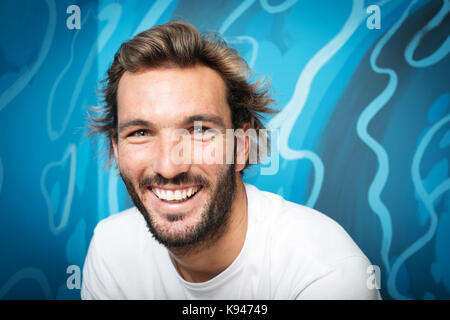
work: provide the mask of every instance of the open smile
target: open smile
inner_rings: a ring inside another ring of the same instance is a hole
[[[152,204],[150,205],[155,211],[160,213],[162,216],[166,217],[175,215],[180,216],[185,216],[196,212],[201,208],[203,201],[202,202],[203,186],[201,185],[190,185],[192,186],[170,187],[166,187],[162,188],[158,186],[149,186],[148,191]]]
[[[181,188],[175,189],[167,189],[155,187],[151,187],[150,189],[160,200],[171,203],[176,203],[183,202],[195,196],[195,194],[203,187],[199,186],[192,186],[190,187]]]
[[[146,195],[144,198],[148,206],[155,216],[155,217],[159,217],[164,221],[175,221],[173,218],[176,217],[176,221],[189,221],[197,218],[198,213],[202,211],[207,195],[205,185],[201,184],[184,184],[178,185],[174,184],[158,185],[147,185],[146,190]]]

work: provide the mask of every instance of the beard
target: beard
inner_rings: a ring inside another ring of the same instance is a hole
[[[203,191],[209,192],[210,196],[201,209],[200,220],[195,226],[187,226],[182,233],[176,234],[172,234],[159,228],[154,219],[151,213],[151,208],[146,208],[131,180],[122,171],[120,174],[126,186],[128,192],[134,204],[143,216],[147,224],[148,229],[156,240],[167,248],[180,254],[185,254],[209,247],[219,239],[228,226],[230,213],[236,190],[235,164],[226,165],[218,177],[214,187],[205,179],[200,176],[192,176],[187,173],[183,173],[171,179],[167,179],[158,174],[151,177],[146,177],[139,181],[138,186],[140,190],[144,190],[150,185],[154,185],[163,186],[167,184],[181,185],[194,184],[202,186]],[[179,220],[175,215],[173,221]]]

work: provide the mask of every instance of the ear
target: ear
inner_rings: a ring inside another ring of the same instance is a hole
[[[235,171],[238,172],[242,171],[245,167],[249,156],[250,146],[250,137],[247,133],[242,136],[238,135],[236,139],[243,139],[243,141],[236,141],[237,143],[235,159]],[[242,129],[245,134],[248,129],[250,129],[250,123],[247,122],[243,123],[241,130]]]

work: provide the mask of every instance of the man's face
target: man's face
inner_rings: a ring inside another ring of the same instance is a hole
[[[190,68],[162,68],[133,73],[125,72],[120,80],[117,97],[118,105],[118,141],[113,143],[116,161],[121,175],[134,202],[146,220],[149,228],[157,240],[168,247],[178,248],[191,246],[199,242],[218,236],[225,226],[235,193],[236,179],[235,165],[226,164],[225,156],[226,142],[222,148],[214,144],[214,136],[224,135],[226,129],[232,128],[230,110],[226,101],[226,89],[224,80],[213,70],[202,65]],[[174,158],[181,153],[173,149],[180,145],[180,128],[184,133],[182,138],[197,148],[187,156],[181,151],[184,162]],[[215,154],[219,151],[223,153],[223,161],[216,162],[194,161],[193,157]],[[212,138],[198,139],[197,134],[206,129],[213,129]],[[201,120],[202,129],[193,126]]]

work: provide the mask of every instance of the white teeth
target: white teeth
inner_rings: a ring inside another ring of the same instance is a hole
[[[157,197],[162,200],[172,201],[174,200],[178,201],[185,200],[190,197],[194,195],[198,190],[200,188],[196,187],[190,187],[192,188],[184,189],[179,189],[174,191],[155,188],[152,188],[152,190]]]

